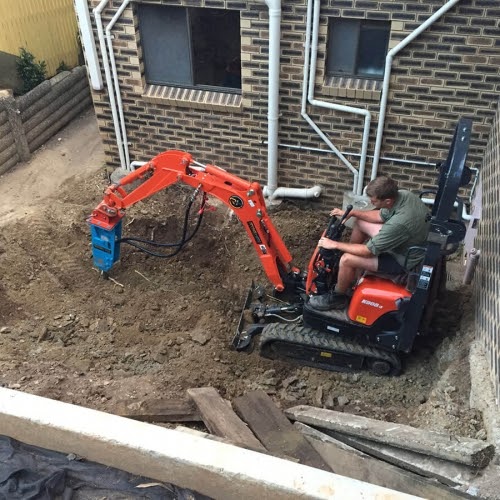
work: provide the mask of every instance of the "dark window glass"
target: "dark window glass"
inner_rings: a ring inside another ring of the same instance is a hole
[[[357,43],[358,21],[354,20],[345,20],[340,23],[335,23],[330,30],[330,35],[328,39],[327,59],[327,67],[332,68],[337,74],[344,74],[351,75],[355,72],[355,67],[357,48]]]
[[[389,31],[382,26],[374,23],[362,23],[359,36],[357,67],[357,75],[370,78],[383,78],[385,62],[389,37]]]
[[[328,76],[342,76],[383,79],[385,61],[390,33],[390,23],[385,21],[370,21],[336,18],[330,18],[328,37],[326,71]]]
[[[144,59],[146,82],[154,84],[201,88],[222,88],[233,90],[241,89],[241,65],[240,18],[239,11],[218,9],[186,8],[141,4],[138,8],[141,39]]]
[[[140,30],[146,77],[146,82],[154,84],[191,85],[193,80],[192,75],[191,50],[187,16],[187,10],[183,9],[150,5],[139,5]]]

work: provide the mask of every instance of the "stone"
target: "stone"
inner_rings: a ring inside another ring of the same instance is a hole
[[[348,397],[344,396],[339,396],[337,399],[338,405],[341,406],[345,406],[349,404],[350,400]]]
[[[211,340],[211,336],[209,334],[202,332],[195,332],[191,334],[191,340],[201,345],[205,345],[206,344]]]

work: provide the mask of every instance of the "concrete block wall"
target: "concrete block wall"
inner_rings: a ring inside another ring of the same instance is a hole
[[[145,3],[240,10],[241,29],[242,94],[227,99],[215,92],[204,92],[149,85],[145,82],[140,30],[135,1],[126,9],[113,30],[116,56],[131,160],[145,160],[166,149],[175,148],[190,151],[199,161],[216,163],[236,174],[265,184],[267,180],[267,139],[268,9],[264,2],[228,0],[140,0]],[[470,157],[473,163],[480,162],[484,153],[500,87],[500,32],[496,23],[500,13],[500,4],[495,0],[463,0],[401,51],[394,61],[381,156],[415,161],[434,162],[444,159],[457,121],[460,116],[472,117],[474,125]],[[388,2],[381,0],[323,0],[321,5],[318,62],[315,98],[370,110],[372,117],[368,154],[373,155],[379,107],[380,82],[326,78],[325,69],[328,16],[386,20],[391,22],[390,47],[394,47],[442,6],[442,0]],[[301,105],[307,4],[305,0],[285,0],[282,4],[279,142],[324,150],[328,148],[301,116]],[[352,176],[334,154],[279,147],[279,186],[306,187],[319,183],[327,188],[321,200],[329,206],[342,200],[342,192],[352,188]],[[364,121],[358,116],[308,106],[308,113],[341,151],[360,153]],[[436,172],[433,167],[382,159],[379,172],[394,175],[404,187],[413,189],[435,186]],[[119,157],[106,90],[92,93],[109,165],[119,166]],[[104,27],[110,21],[121,2],[111,1],[103,13]],[[359,158],[353,155],[350,160],[358,168]],[[368,160],[365,183],[369,180],[370,164]],[[97,6],[98,0],[89,0],[90,8]]]
[[[0,98],[0,174],[11,168],[19,162],[28,160],[31,154],[82,111],[90,106],[92,102],[85,67],[81,66],[69,71],[63,72],[44,82],[28,93],[17,98],[10,97]]]
[[[10,105],[13,99],[5,98],[0,100],[0,174],[6,171],[20,161],[20,156],[16,145],[15,136],[9,118],[11,114],[10,111],[10,106],[6,106],[8,100]]]
[[[475,275],[474,285],[476,308],[476,320],[478,336],[485,348],[496,396],[497,405],[500,405],[500,338],[499,334],[500,316],[500,230],[500,130],[500,101],[497,109],[481,170],[482,188],[482,211],[475,243],[475,247],[481,250],[481,255]]]

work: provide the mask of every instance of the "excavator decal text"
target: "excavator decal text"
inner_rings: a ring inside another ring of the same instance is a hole
[[[253,222],[252,221],[248,221],[248,225],[253,236],[257,244],[260,245],[262,244],[262,241]]]

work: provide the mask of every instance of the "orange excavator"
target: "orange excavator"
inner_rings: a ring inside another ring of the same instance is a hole
[[[260,352],[264,357],[286,359],[322,369],[348,371],[367,369],[378,375],[398,375],[402,368],[400,354],[411,352],[416,335],[425,333],[443,278],[445,257],[457,249],[465,234],[465,226],[461,220],[461,203],[457,196],[459,189],[470,181],[470,169],[465,166],[472,126],[471,120],[462,118],[458,122],[446,160],[438,165],[439,179],[432,207],[429,211],[430,228],[425,246],[409,249],[423,255],[422,265],[414,272],[394,280],[375,274],[365,274],[355,284],[350,302],[345,310],[317,311],[308,304],[310,296],[327,292],[335,285],[340,254],[337,250],[315,249],[306,270],[294,266],[291,255],[269,216],[260,184],[244,180],[215,165],[202,165],[186,152],[175,150],[163,152],[107,188],[103,199],[89,217],[94,265],[106,275],[120,258],[120,244],[129,243],[141,249],[146,245],[169,248],[170,254],[166,255],[147,250],[151,255],[168,256],[176,255],[195,234],[200,224],[208,196],[214,196],[226,204],[240,220],[252,243],[268,278],[275,290],[270,298],[264,287],[251,285],[232,345],[237,350],[251,350],[255,336],[260,335]],[[172,245],[122,236],[122,221],[127,208],[176,183],[184,183],[194,188],[185,217],[182,239]],[[333,216],[323,235],[340,241],[345,228],[345,217],[352,207],[348,207],[341,220]],[[196,228],[189,235],[187,227],[188,213],[196,199],[201,199]],[[138,182],[140,186],[127,190],[127,186]]]

